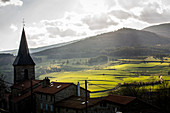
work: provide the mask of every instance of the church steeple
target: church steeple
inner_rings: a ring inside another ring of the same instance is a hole
[[[29,51],[26,38],[24,27],[22,33],[20,44],[20,46],[18,52],[18,54],[13,64],[14,66],[17,65],[35,65],[35,64],[31,57],[29,53]]]
[[[13,64],[14,68],[14,84],[16,84],[22,82],[26,80],[33,79],[35,79],[35,70],[34,68],[35,64],[33,60],[30,55],[27,42],[24,28],[23,26],[23,30],[22,32],[20,44],[18,52],[18,55],[17,55],[15,60]]]
[[[29,54],[29,51],[26,39],[24,27],[23,29],[21,39],[20,45],[18,53],[18,55],[27,54]]]

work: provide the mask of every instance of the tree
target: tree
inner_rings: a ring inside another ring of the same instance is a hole
[[[0,73],[0,90],[4,89],[5,85],[4,80],[5,80],[5,76],[4,75]]]
[[[6,107],[5,94],[6,90],[6,86],[4,81],[5,77],[3,74],[0,74],[0,108],[5,108]]]
[[[155,98],[155,102],[153,102],[157,105],[155,106],[159,106],[161,109],[165,110],[163,111],[169,113],[170,111],[170,83],[168,81],[164,81],[159,87],[157,90],[158,93]]]
[[[163,83],[159,85],[159,86],[156,90],[152,91],[147,88],[142,86],[142,87],[136,85],[132,86],[127,86],[129,85],[120,88],[117,90],[113,92],[109,92],[112,94],[116,94],[126,96],[131,96],[139,98],[158,107],[162,110],[163,110],[163,113],[170,113],[170,82],[168,81],[164,81]]]

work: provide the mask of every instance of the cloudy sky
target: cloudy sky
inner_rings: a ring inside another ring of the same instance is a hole
[[[170,0],[0,0],[0,50],[4,50],[15,49],[19,47],[19,43],[23,25],[22,21],[25,20],[25,29],[29,47],[33,48],[48,45],[74,40],[102,33],[116,30],[123,27],[127,27],[137,29],[141,29],[148,26],[157,24],[162,23],[170,22]]]

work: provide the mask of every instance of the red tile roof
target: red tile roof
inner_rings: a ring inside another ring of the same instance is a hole
[[[37,87],[33,89],[33,92],[38,93],[50,94],[54,94],[72,85],[76,85],[72,83],[53,82],[52,81],[51,85],[50,85],[46,87],[42,87],[41,83],[38,87]],[[22,84],[24,84],[24,86],[23,90],[25,90],[29,88],[30,88],[30,81],[28,80],[19,84],[16,84],[11,87],[15,88],[22,89]],[[18,96],[12,99],[12,101],[16,102],[21,100],[25,98],[30,96],[30,91],[20,96]],[[33,80],[33,86],[38,84],[39,83],[43,81],[41,80]]]
[[[31,94],[31,92],[29,92],[23,95],[19,96],[18,96],[10,100],[13,102],[17,102],[22,100],[30,96]]]
[[[31,96],[31,91],[30,91],[26,93],[21,95],[22,96],[18,96],[12,99],[11,100],[11,101],[16,102],[20,101],[30,96]],[[33,90],[34,93],[36,89],[37,90],[40,86],[41,88],[41,85],[39,86],[34,89]]]
[[[114,95],[111,95],[107,96],[103,99],[109,101],[110,101],[117,104],[125,105],[131,102],[137,98],[135,97],[126,96]]]
[[[135,97],[124,96],[114,95],[109,95],[109,96],[102,98],[89,98],[88,101],[88,107],[94,106],[95,105],[104,101],[112,102],[114,104],[125,105],[131,102],[137,98]],[[56,106],[61,107],[76,109],[84,109],[86,107],[85,104],[85,98],[83,97],[71,96],[73,97],[70,97],[61,101],[56,103]]]
[[[61,107],[69,108],[78,109],[85,109],[86,108],[85,101],[85,97],[72,96],[68,98],[56,103],[56,106]],[[95,99],[89,98],[88,101],[88,107],[89,107],[93,106],[101,101],[101,99]]]
[[[35,92],[40,93],[50,94],[54,94],[72,85],[75,85],[72,83],[66,83],[56,82],[52,82],[51,85],[50,85],[46,87],[42,87],[42,86],[38,88]]]
[[[15,85],[11,86],[13,88],[20,89],[24,90],[30,88],[31,84],[30,80],[25,80],[25,81],[18,84],[13,84]],[[32,84],[33,86],[43,81],[41,80],[32,80]]]

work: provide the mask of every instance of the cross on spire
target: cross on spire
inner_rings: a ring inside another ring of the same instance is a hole
[[[24,17],[22,23],[23,23],[23,27],[25,27],[25,22]]]

